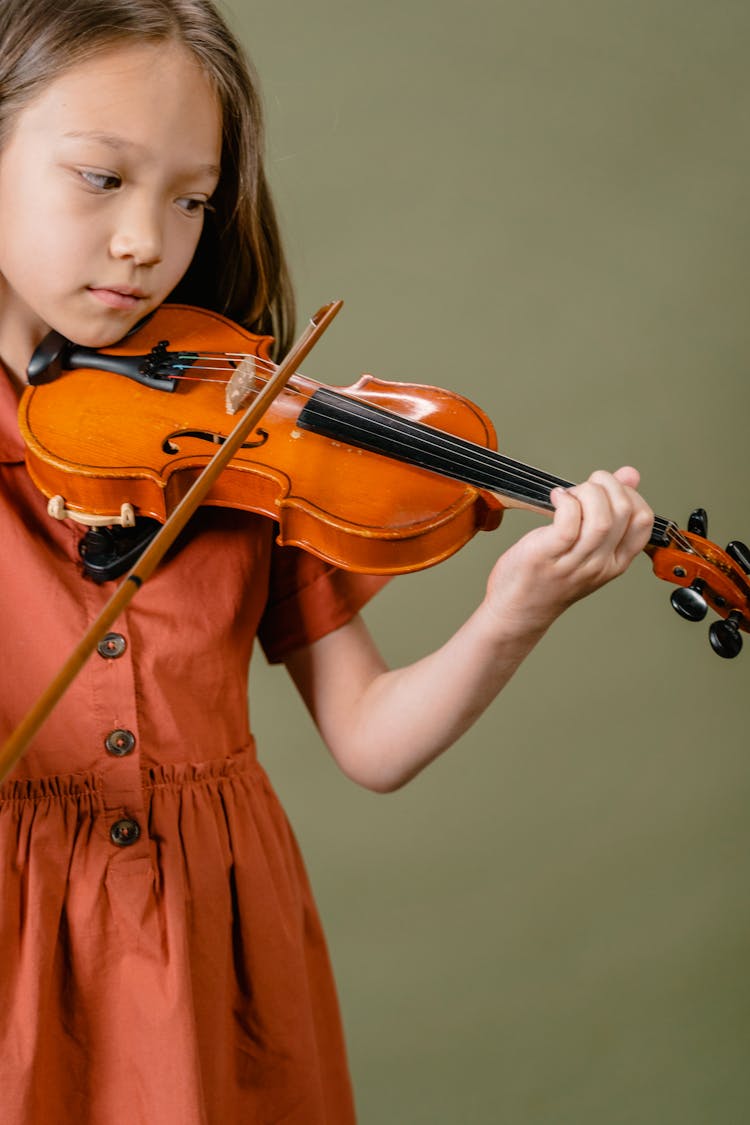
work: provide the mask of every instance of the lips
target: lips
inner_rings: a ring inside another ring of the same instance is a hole
[[[90,286],[88,290],[96,300],[107,306],[115,309],[128,310],[136,308],[147,296],[144,292],[136,288],[126,286],[106,287]]]

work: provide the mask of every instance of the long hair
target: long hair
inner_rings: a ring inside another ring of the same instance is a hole
[[[12,129],[15,115],[62,72],[100,52],[131,43],[176,41],[191,51],[217,92],[221,107],[223,134],[221,175],[194,259],[171,298],[222,313],[252,331],[275,336],[277,353],[286,352],[294,326],[294,300],[275,213],[263,166],[264,140],[263,115],[256,74],[247,56],[211,0],[0,0],[0,147]]]

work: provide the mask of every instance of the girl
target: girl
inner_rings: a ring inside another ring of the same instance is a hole
[[[114,1116],[149,1125],[229,1125],[233,1122],[343,1125],[355,1120],[336,1000],[321,929],[294,839],[256,756],[246,708],[246,673],[256,634],[270,660],[284,662],[339,766],[352,780],[383,793],[403,785],[468,729],[563,610],[623,571],[649,538],[653,516],[635,490],[639,474],[628,467],[555,495],[554,521],[526,535],[498,560],[476,612],[442,648],[409,667],[389,672],[356,613],[383,580],[346,574],[295,549],[276,547],[271,522],[250,514],[203,508],[176,552],[139,594],[65,696],[1,791],[0,1084],[4,1124],[104,1122]],[[26,472],[15,413],[30,354],[51,327],[85,346],[109,346],[169,297],[212,308],[288,345],[293,303],[261,160],[262,130],[256,85],[239,47],[208,0],[3,0],[0,19],[0,521],[2,535],[0,736],[5,737],[27,711],[111,592],[83,578],[78,550],[82,528],[52,521]]]

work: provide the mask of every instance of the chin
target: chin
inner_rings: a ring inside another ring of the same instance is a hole
[[[90,329],[84,329],[72,333],[64,332],[65,337],[73,343],[83,347],[99,349],[115,345],[130,331],[132,326],[128,326],[119,330],[107,332]]]
[[[117,344],[132,331],[139,322],[153,310],[149,310],[126,316],[90,317],[59,317],[56,323],[51,323],[50,327],[72,342],[84,347],[103,348]]]

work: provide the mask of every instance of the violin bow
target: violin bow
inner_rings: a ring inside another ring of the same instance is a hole
[[[0,783],[18,762],[31,740],[63,695],[112,624],[155,570],[164,555],[205,498],[216,479],[237,452],[342,307],[344,301],[336,300],[324,306],[313,316],[272,377],[264,383],[225,440],[190,487],[86,632],[56,676],[0,749]]]

